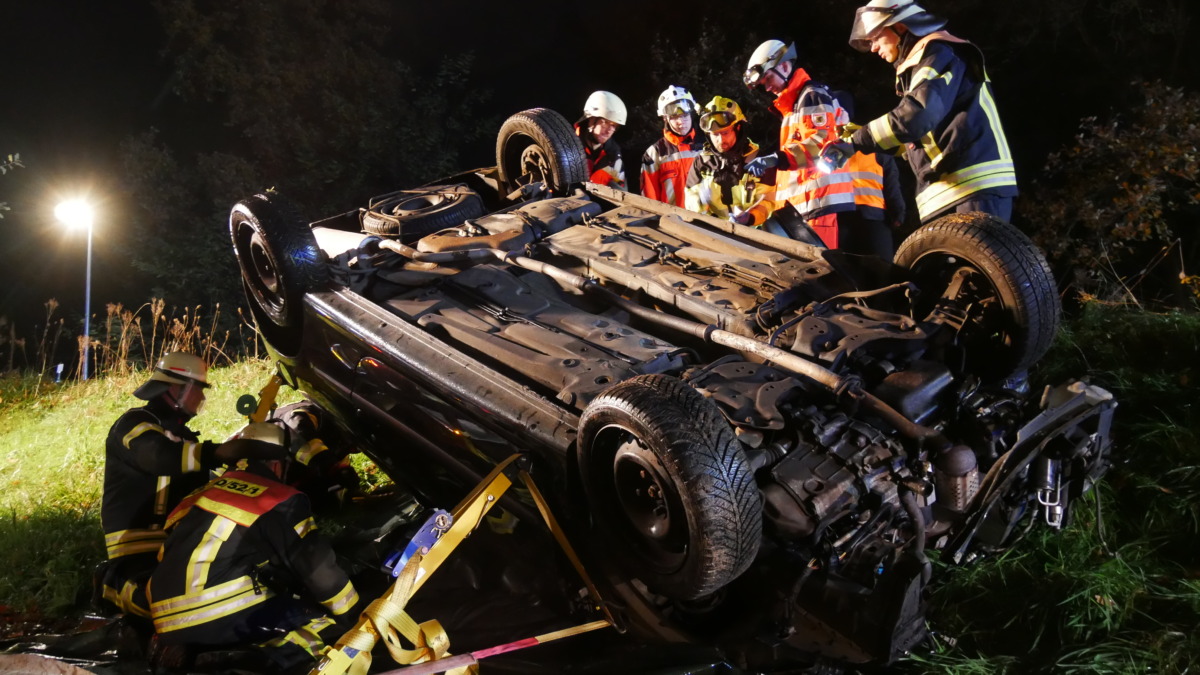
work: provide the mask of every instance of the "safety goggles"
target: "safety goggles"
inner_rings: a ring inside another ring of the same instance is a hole
[[[753,65],[746,69],[743,76],[743,80],[745,85],[750,88],[758,86],[765,71],[762,65]]]
[[[700,119],[700,128],[707,133],[719,131],[731,126],[735,121],[735,117],[733,113],[722,111],[718,111],[703,114]]]
[[[676,101],[667,104],[664,108],[667,117],[674,118],[690,114],[692,111],[691,105],[686,101]]]

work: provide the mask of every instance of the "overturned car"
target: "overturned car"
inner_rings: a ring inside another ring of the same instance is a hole
[[[1004,549],[1029,525],[1064,526],[1072,504],[1108,467],[1111,395],[1078,381],[1029,392],[1022,374],[1046,353],[1059,324],[1059,300],[1045,259],[1019,230],[983,214],[951,215],[918,229],[901,244],[893,262],[827,250],[589,183],[580,143],[562,116],[537,108],[510,116],[497,137],[497,166],[380,196],[362,207],[312,222],[271,193],[236,204],[229,224],[252,313],[285,378],[335,417],[381,467],[402,480],[421,474],[420,489],[458,495],[516,449],[529,454],[536,474],[624,627],[647,639],[717,643],[754,665],[810,654],[854,662],[891,662],[923,638],[930,550],[955,564]],[[528,515],[529,505],[506,499],[509,512]]]

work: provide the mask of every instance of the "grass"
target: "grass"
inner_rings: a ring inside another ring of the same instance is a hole
[[[1073,522],[1060,534],[1037,529],[1010,551],[961,569],[937,563],[928,616],[933,639],[892,669],[904,673],[986,674],[1095,673],[1195,673],[1200,662],[1200,446],[1196,364],[1200,364],[1200,314],[1155,314],[1091,304],[1068,324],[1034,376],[1045,383],[1081,376],[1112,391],[1120,403],[1115,420],[1114,467],[1100,485],[1076,504]],[[54,616],[77,611],[90,587],[90,571],[103,557],[98,519],[104,438],[110,425],[125,408],[138,403],[130,394],[146,375],[114,373],[100,380],[60,386],[12,377],[0,382],[0,543],[0,605]],[[212,371],[214,386],[207,407],[193,425],[205,438],[222,439],[242,423],[233,406],[239,394],[258,391],[270,373],[269,363],[255,359]],[[359,470],[370,481],[372,467]]]
[[[144,371],[61,385],[40,383],[34,378],[5,377],[0,385],[0,500],[0,606],[17,611],[50,617],[70,610],[90,591],[91,571],[104,557],[99,515],[103,477],[104,443],[109,427],[123,411],[141,403],[130,393],[147,378]],[[210,371],[211,389],[204,409],[191,425],[205,439],[223,439],[239,428],[245,420],[234,411],[239,395],[258,392],[273,371],[266,360],[248,360]],[[282,389],[280,403],[298,399],[296,393]]]
[[[1158,314],[1093,304],[1069,322],[1036,376],[1050,383],[1081,376],[1112,391],[1119,403],[1114,424],[1114,466],[1103,482],[1077,505],[1073,524],[1060,534],[1038,531],[1007,553],[966,568],[939,568],[931,601],[931,628],[938,634],[929,647],[913,655],[899,668],[907,673],[1195,673],[1200,660],[1200,502],[1200,422],[1196,364],[1200,364],[1200,314]]]

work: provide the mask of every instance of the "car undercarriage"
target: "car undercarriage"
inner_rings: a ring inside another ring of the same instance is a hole
[[[738,660],[760,669],[805,654],[857,663],[891,663],[923,638],[932,551],[954,565],[1002,551],[1038,522],[1055,529],[1069,524],[1072,504],[1107,470],[1113,399],[1105,390],[1078,381],[1030,391],[1028,372],[1047,351],[1058,327],[1059,301],[1045,259],[1017,228],[982,214],[951,215],[922,227],[901,244],[893,262],[830,251],[583,181],[578,144],[560,116],[538,109],[510,117],[497,142],[498,166],[379,196],[364,207],[312,222],[272,193],[243,200],[232,211],[231,231],[254,317],[285,378],[334,416],[378,464],[397,477],[425,470],[468,485],[513,451],[528,452],[570,534],[605,581],[604,591],[625,628],[645,639],[718,643]],[[529,513],[517,499],[507,506],[519,516]]]

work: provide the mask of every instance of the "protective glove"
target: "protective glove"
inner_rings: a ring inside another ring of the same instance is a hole
[[[232,465],[241,459],[264,460],[282,460],[288,457],[287,448],[273,443],[254,439],[238,438],[219,444],[213,451],[213,456],[216,461],[223,464]]]
[[[746,172],[760,179],[768,170],[776,167],[778,163],[778,156],[773,154],[758,157],[746,164],[745,168]]]
[[[753,220],[753,215],[748,210],[744,211],[738,212],[730,216],[730,220],[735,223],[743,225],[750,225]]]
[[[850,144],[842,142],[836,142],[828,145],[823,149],[816,163],[817,168],[820,172],[828,174],[843,167],[855,151]]]
[[[845,123],[847,124],[837,126],[837,130],[840,138],[843,142],[851,143],[851,138],[856,131],[862,128],[862,126],[854,123]]]

